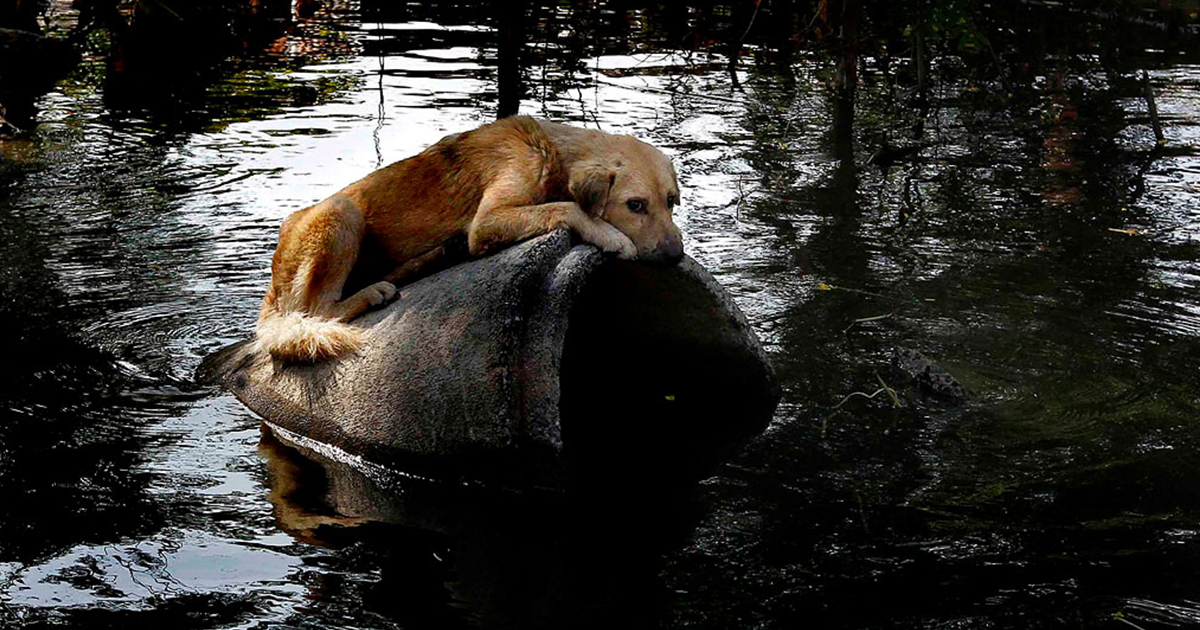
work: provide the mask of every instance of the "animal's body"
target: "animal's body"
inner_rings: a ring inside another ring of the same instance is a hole
[[[563,226],[573,229],[584,241],[624,258],[676,263],[683,255],[681,236],[670,215],[679,195],[676,173],[667,158],[656,149],[629,136],[618,136],[515,116],[445,138],[415,156],[380,169],[313,206],[293,213],[284,221],[272,265],[272,281],[263,302],[257,328],[258,345],[281,361],[319,361],[357,349],[362,331],[345,323],[368,309],[394,298],[397,285],[446,259],[450,244],[465,237],[470,255],[477,256]]]

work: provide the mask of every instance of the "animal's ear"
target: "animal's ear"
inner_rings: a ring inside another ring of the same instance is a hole
[[[610,191],[615,183],[616,169],[611,166],[595,162],[579,164],[570,172],[569,189],[573,199],[588,215],[599,218],[603,213]]]

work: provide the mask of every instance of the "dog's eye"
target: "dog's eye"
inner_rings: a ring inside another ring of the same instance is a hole
[[[645,200],[639,199],[629,199],[626,204],[629,210],[634,213],[643,214],[647,213]]]
[[[668,208],[673,208],[679,202],[674,194],[669,194],[667,198],[667,204]]]

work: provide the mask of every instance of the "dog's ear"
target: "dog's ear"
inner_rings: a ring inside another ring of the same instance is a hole
[[[595,162],[579,164],[570,171],[569,189],[573,199],[587,214],[597,218],[601,217],[606,206],[609,194],[615,182],[617,171],[613,166]]]

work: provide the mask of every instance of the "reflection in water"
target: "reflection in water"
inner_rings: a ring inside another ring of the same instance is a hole
[[[220,35],[176,59],[169,16],[141,16],[132,33],[80,2],[90,48],[78,73],[36,102],[39,124],[24,136],[0,143],[0,309],[9,354],[0,375],[0,627],[403,627],[606,625],[686,627],[1084,627],[1110,623],[1116,611],[1145,628],[1195,624],[1200,561],[1200,244],[1199,74],[1195,46],[1145,27],[1020,3],[1023,28],[995,33],[1004,82],[940,55],[920,69],[928,94],[909,99],[918,78],[897,58],[890,76],[864,47],[852,136],[833,136],[828,64],[784,44],[795,22],[771,13],[788,3],[766,3],[737,65],[735,92],[718,35],[732,28],[721,5],[618,10],[605,3],[530,4],[523,111],[646,138],[673,156],[685,191],[679,217],[688,250],[726,285],[764,338],[782,377],[785,397],[768,432],[701,484],[693,501],[623,493],[567,500],[381,484],[333,465],[315,466],[271,441],[233,398],[194,388],[188,377],[201,355],[250,333],[281,219],[384,163],[411,155],[443,135],[493,119],[498,105],[496,31],[480,3],[270,2],[225,21],[210,1],[191,8]],[[889,361],[897,347],[919,350],[965,385],[965,401],[928,397]],[[1156,150],[1140,81],[1128,78],[1148,67],[1168,143]],[[881,138],[912,150],[880,168],[862,168]],[[882,380],[897,396],[850,397],[877,391]]]
[[[686,507],[675,493],[626,486],[597,493],[532,495],[444,485],[408,478],[374,477],[310,451],[296,452],[265,431],[258,450],[265,456],[271,476],[271,501],[279,527],[306,543],[337,546],[368,545],[381,561],[381,580],[375,587],[405,601],[394,609],[399,619],[445,627],[468,625],[505,628],[552,627],[656,627],[663,595],[656,579],[660,553],[685,530]]]

